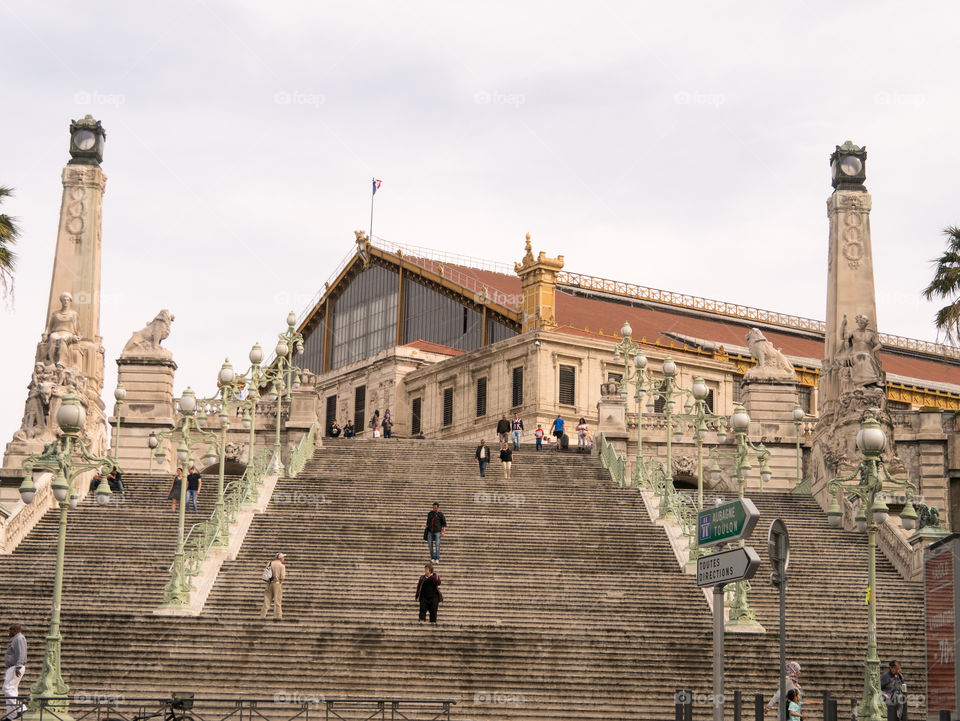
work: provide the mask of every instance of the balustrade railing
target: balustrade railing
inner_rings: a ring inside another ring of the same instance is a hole
[[[315,422],[293,450],[291,450],[288,466],[288,477],[295,477],[302,471],[306,463],[313,455],[317,427]]]
[[[619,456],[614,448],[607,440],[604,434],[600,432],[600,457],[603,467],[609,471],[614,482],[621,488],[627,486],[626,461],[626,456]]]

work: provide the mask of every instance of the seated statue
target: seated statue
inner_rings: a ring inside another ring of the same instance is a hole
[[[46,361],[58,367],[62,367],[75,364],[71,346],[77,343],[81,338],[79,324],[79,314],[72,307],[72,297],[69,292],[65,292],[60,295],[61,308],[52,314],[48,324],[47,331],[43,336],[45,347],[43,355]]]
[[[168,310],[164,309],[142,329],[134,333],[124,347],[121,356],[131,355],[144,356],[155,356],[169,358],[173,355],[168,349],[161,347],[160,343],[170,335],[171,327],[174,317]]]

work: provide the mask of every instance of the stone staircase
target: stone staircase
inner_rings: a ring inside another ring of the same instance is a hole
[[[99,509],[92,501],[70,514],[63,620],[63,669],[71,691],[144,697],[184,690],[207,696],[454,699],[456,719],[671,719],[674,688],[710,693],[711,626],[709,610],[692,577],[681,574],[662,530],[650,522],[638,491],[617,489],[594,456],[534,450],[531,443],[516,453],[512,480],[504,480],[497,462],[479,479],[471,444],[391,439],[327,441],[297,479],[280,479],[267,512],[254,519],[237,560],[225,563],[201,617],[154,617],[175,545],[176,517],[165,500],[169,479],[132,477],[126,502]],[[808,694],[828,688],[843,698],[860,694],[865,631],[865,539],[858,534],[828,530],[822,512],[811,499],[783,494],[753,496],[763,515],[752,543],[764,560],[750,597],[767,635],[727,635],[727,688],[771,694],[776,682],[776,590],[767,583],[766,528],[777,512],[785,519],[793,540],[791,585],[788,594],[788,655],[803,665]],[[3,616],[24,622],[32,655],[24,689],[37,675],[52,590],[57,513],[49,513],[12,556],[0,557]],[[922,689],[922,602],[919,584],[902,581],[882,556],[878,560],[881,657],[899,656],[916,692]],[[421,531],[432,501],[437,500],[449,522],[439,569],[444,597],[437,627],[418,624],[414,590],[428,552]],[[280,549],[288,555],[283,622],[259,619],[263,566]],[[206,480],[197,521],[210,515],[216,483]],[[705,701],[694,708],[695,718],[708,719],[711,710]]]

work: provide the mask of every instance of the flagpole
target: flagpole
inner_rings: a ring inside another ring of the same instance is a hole
[[[369,240],[372,244],[373,238],[373,234],[372,230],[373,226],[374,201],[376,185],[376,179],[372,177],[372,182],[371,189],[372,187],[371,200],[370,220],[369,229]]]

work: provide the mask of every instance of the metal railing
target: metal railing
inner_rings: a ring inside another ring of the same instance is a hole
[[[133,698],[114,693],[79,692],[68,698],[39,698],[37,721],[169,721],[309,721],[311,715],[315,719],[351,721],[379,719],[383,721],[449,721],[451,709],[458,702],[448,699],[432,700],[376,699],[329,699],[314,693],[290,693],[283,691],[266,698],[195,698],[194,694],[181,692],[166,698]],[[30,700],[30,696],[21,696],[16,699],[24,705]]]
[[[224,489],[224,518],[228,528],[236,519],[242,506],[256,500],[259,487],[273,462],[273,450],[264,448],[255,454],[252,462],[249,462],[241,478],[227,484]],[[185,572],[188,577],[199,575],[200,570],[221,532],[220,524],[215,511],[210,518],[192,525],[184,540],[184,558]],[[173,571],[173,563],[169,570]]]
[[[626,466],[627,462],[625,456],[619,456],[614,448],[607,440],[602,431],[599,435],[599,453],[601,462],[604,468],[609,471],[612,479],[621,489],[627,485],[627,481]]]
[[[307,433],[303,436],[297,446],[291,450],[288,465],[288,476],[292,478],[297,476],[303,469],[306,463],[312,456],[314,452],[314,446],[317,428],[317,424],[313,423]]]
[[[557,275],[557,285],[649,301],[655,303],[697,310],[719,315],[823,334],[827,331],[825,321],[760,309],[749,306],[716,300],[583,274],[561,271]],[[881,343],[886,346],[928,354],[960,359],[960,347],[903,337],[892,334],[878,333]]]

